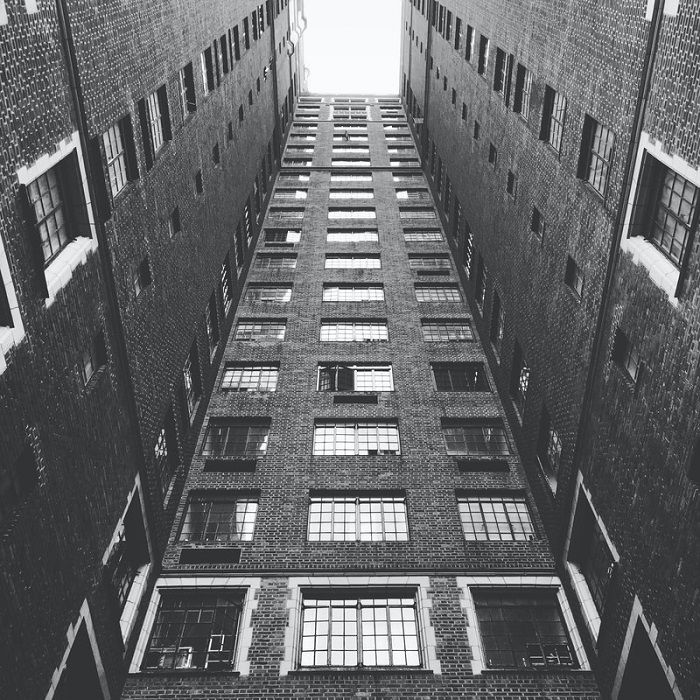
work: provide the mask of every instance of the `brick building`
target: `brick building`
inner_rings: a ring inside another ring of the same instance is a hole
[[[594,3],[463,2],[413,0],[403,3],[402,95],[420,139],[424,162],[452,238],[486,348],[557,563],[603,694],[615,698],[700,697],[697,578],[700,565],[698,486],[700,469],[698,342],[700,247],[697,231],[700,178],[700,99],[697,92],[699,3],[669,1]]]

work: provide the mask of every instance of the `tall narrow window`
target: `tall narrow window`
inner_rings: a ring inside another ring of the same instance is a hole
[[[199,369],[199,358],[196,341],[191,346],[183,368],[183,376],[185,400],[188,417],[192,419],[202,391],[201,381],[201,377]]]
[[[190,62],[179,71],[178,80],[181,114],[183,121],[191,114],[197,110],[192,63]]]
[[[523,65],[518,63],[516,71],[516,80],[513,107],[513,111],[519,114],[526,121],[528,121],[530,112],[530,106],[532,87],[532,73]]]
[[[127,169],[127,161],[126,150],[122,134],[122,122],[117,122],[103,134],[103,142],[107,163],[107,169],[112,195],[115,196],[124,188],[128,180]]]
[[[563,447],[561,439],[552,422],[546,407],[543,407],[540,422],[540,429],[538,441],[537,454],[539,464],[548,483],[553,492],[556,492],[559,472],[562,456]]]
[[[205,322],[210,349],[209,351],[213,353],[217,346],[220,338],[219,328],[218,309],[216,299],[216,294],[212,293],[209,299],[205,312]]]
[[[632,382],[636,382],[639,377],[641,368],[641,361],[639,353],[626,334],[619,328],[616,330],[612,352],[612,359],[626,374]]]
[[[225,317],[227,315],[231,307],[233,299],[233,288],[232,275],[230,263],[230,255],[227,254],[221,267],[220,272],[220,291],[223,305],[224,315]]]
[[[545,89],[545,92],[540,133],[540,139],[547,142],[558,154],[561,150],[564,124],[566,112],[567,100],[563,95],[547,85]]]
[[[530,381],[531,370],[528,366],[519,343],[516,340],[515,344],[511,374],[510,391],[516,406],[521,414],[524,410]]]
[[[578,168],[578,177],[589,183],[600,195],[605,196],[608,182],[615,137],[612,131],[596,121],[591,116],[585,115],[583,133]]]
[[[106,366],[107,360],[107,355],[104,334],[101,330],[92,340],[82,354],[80,365],[80,372],[83,383],[86,387],[97,373]]]
[[[479,51],[477,71],[480,76],[485,76],[488,64],[489,42],[489,39],[481,34],[479,42]]]
[[[504,330],[504,310],[497,290],[494,290],[491,317],[490,334],[490,339],[497,353],[501,353]]]

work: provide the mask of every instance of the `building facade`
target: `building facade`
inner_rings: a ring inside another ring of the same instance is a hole
[[[603,3],[427,2],[416,0],[403,3],[402,93],[420,140],[425,166],[448,223],[487,350],[535,496],[604,695],[614,698],[653,697],[698,697],[697,573],[700,569],[698,341],[700,247],[696,236],[700,179],[699,104],[694,73],[698,65],[698,3],[665,1]]]
[[[0,429],[0,603],[3,613],[1,697],[118,698],[171,524],[228,326],[259,226],[302,75],[299,40],[305,24],[302,2],[151,2],[139,10],[90,0],[1,0],[0,9]]]

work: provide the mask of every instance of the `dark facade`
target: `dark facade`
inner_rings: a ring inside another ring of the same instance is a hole
[[[0,144],[0,595],[4,624],[0,694],[4,697],[118,697],[135,644],[139,621],[156,575],[221,349],[259,224],[300,80],[301,55],[297,46],[305,21],[298,3],[146,3],[140,10],[99,1],[0,2]]]
[[[698,64],[697,3],[579,3],[574,10],[557,3],[404,3],[402,62],[403,96],[420,137],[425,165],[449,223],[481,331],[486,339],[495,377],[506,403],[528,477],[556,554],[558,568],[577,613],[603,693],[613,698],[698,696],[697,577],[700,553],[698,534],[698,304],[698,100],[692,75]]]

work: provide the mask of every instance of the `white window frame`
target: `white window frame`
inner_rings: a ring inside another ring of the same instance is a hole
[[[526,588],[546,588],[555,590],[563,621],[565,625],[579,665],[577,671],[590,671],[590,665],[569,604],[560,580],[557,576],[529,576],[488,575],[456,577],[456,581],[460,592],[461,608],[467,619],[467,638],[472,651],[471,671],[475,675],[480,675],[485,670],[491,670],[487,668],[475,603],[471,588],[506,589],[516,590]]]
[[[0,0],[0,26],[8,24],[8,17],[6,8],[5,4],[5,0]]]
[[[302,601],[304,591],[312,590],[316,588],[324,590],[356,588],[371,595],[371,588],[405,588],[415,591],[416,613],[419,629],[420,648],[422,664],[415,671],[429,671],[439,676],[442,672],[440,662],[437,655],[437,640],[431,618],[433,601],[428,592],[431,588],[429,576],[336,576],[306,577],[289,577],[288,582],[288,593],[286,601],[288,620],[285,631],[284,648],[284,657],[280,666],[280,676],[284,677],[299,668],[298,663],[301,641]],[[402,672],[405,667],[397,667]]]
[[[580,494],[584,496],[588,503],[597,525],[601,532],[616,565],[620,564],[620,556],[610,537],[603,521],[598,514],[594,506],[590,492],[583,483],[583,476],[580,470],[577,474],[567,530],[561,561],[578,599],[587,629],[594,644],[597,644],[601,622],[600,614],[593,600],[587,583],[576,565],[568,560],[569,551],[571,543],[575,518]]]
[[[192,590],[204,591],[217,589],[228,590],[232,589],[245,590],[245,597],[238,630],[233,666],[231,670],[238,672],[242,677],[250,674],[249,652],[252,641],[252,616],[258,605],[258,595],[261,588],[262,579],[258,577],[210,576],[181,576],[181,577],[160,579],[156,582],[129,668],[129,673],[141,673],[141,665],[150,641],[152,628],[156,618],[163,591]]]
[[[4,286],[7,299],[12,317],[13,327],[0,327],[0,374],[1,376],[7,367],[7,357],[11,349],[19,344],[25,337],[25,332],[9,262],[5,250],[2,236],[0,236],[0,280]]]
[[[90,230],[90,236],[76,236],[61,250],[45,268],[44,272],[48,294],[44,301],[47,308],[54,303],[58,291],[64,288],[70,280],[76,268],[87,261],[87,257],[97,249],[96,229],[92,203],[88,186],[84,161],[77,130],[58,144],[55,152],[43,155],[30,166],[23,166],[16,171],[18,184],[27,186],[67,157],[76,151],[83,196],[85,204],[85,212]]]

